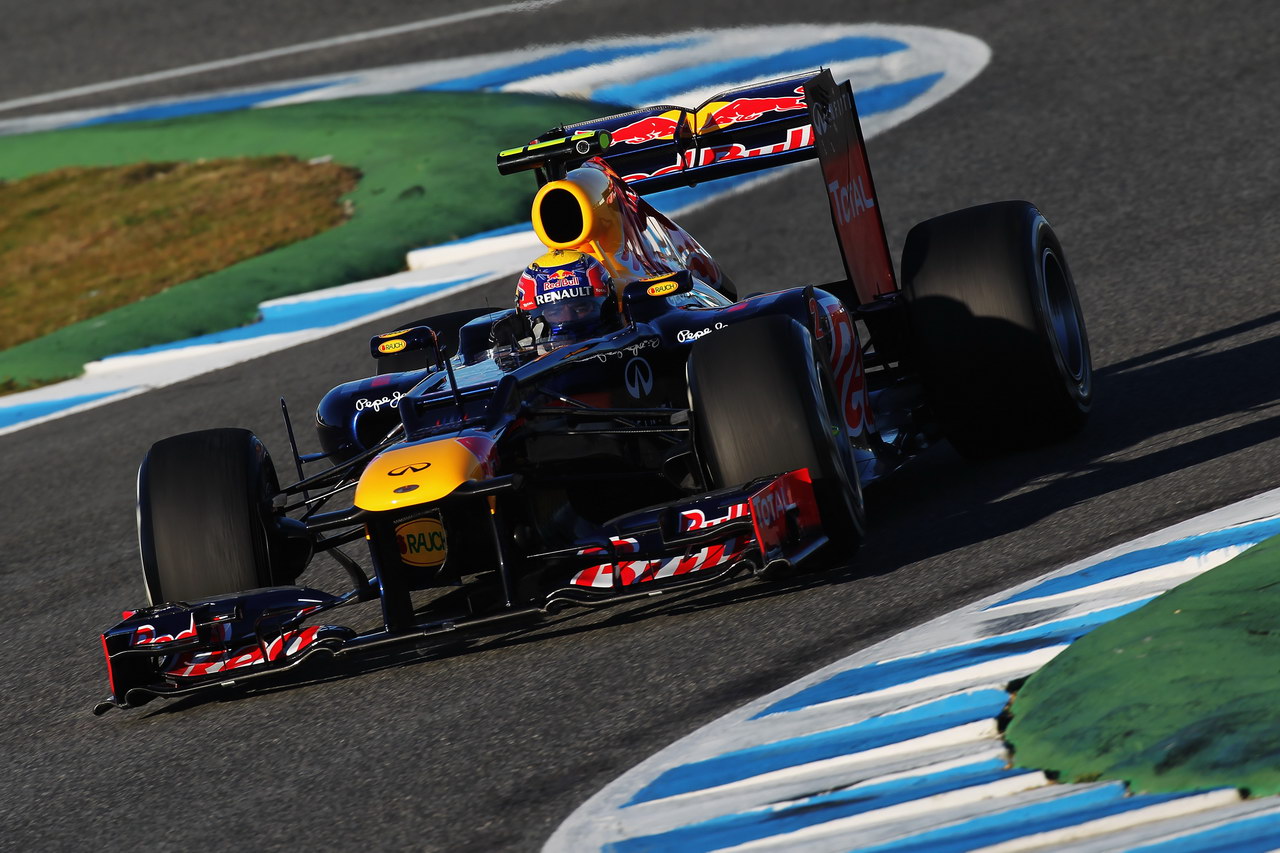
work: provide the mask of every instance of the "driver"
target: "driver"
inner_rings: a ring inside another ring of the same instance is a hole
[[[622,324],[612,277],[602,263],[590,255],[572,250],[554,250],[537,259],[521,274],[517,289],[517,309],[529,319],[537,341],[549,341],[557,345],[579,341],[621,328]]]

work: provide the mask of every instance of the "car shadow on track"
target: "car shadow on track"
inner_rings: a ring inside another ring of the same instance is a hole
[[[1280,383],[1274,378],[1275,365],[1280,365],[1280,331],[1262,339],[1250,334],[1280,324],[1280,311],[1096,370],[1096,401],[1091,420],[1082,434],[1066,442],[988,462],[968,462],[946,447],[932,448],[918,463],[867,491],[873,542],[889,536],[893,544],[872,554],[870,571],[884,571],[883,559],[899,565],[920,561],[1020,530],[1105,494],[1121,491],[1280,438]],[[1223,350],[1221,343],[1246,334],[1251,339]],[[1200,509],[1193,494],[1179,508]],[[920,518],[928,518],[928,535],[919,535]],[[1215,508],[1221,499],[1207,498],[1203,510]]]
[[[869,544],[850,566],[773,581],[745,579],[721,586],[595,609],[574,608],[499,633],[453,636],[393,651],[341,659],[317,659],[276,679],[158,703],[148,715],[176,713],[201,705],[299,689],[435,661],[624,626],[659,616],[675,616],[758,601],[891,573],[897,569],[1029,527],[1074,506],[1280,437],[1280,386],[1270,374],[1280,360],[1280,335],[1255,339],[1227,349],[1213,346],[1280,323],[1280,311],[1096,370],[1098,402],[1091,423],[1079,437],[1051,447],[980,464],[964,461],[947,446],[937,446],[893,477],[868,489],[867,498],[871,516]]]

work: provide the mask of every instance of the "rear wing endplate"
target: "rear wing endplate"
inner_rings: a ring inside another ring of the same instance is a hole
[[[850,82],[836,84],[829,70],[824,70],[805,83],[805,93],[816,141],[816,149],[828,195],[833,223],[848,279],[855,289],[859,304],[867,304],[877,297],[897,290],[890,253]]]

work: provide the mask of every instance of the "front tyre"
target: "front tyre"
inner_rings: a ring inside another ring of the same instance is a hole
[[[273,585],[272,553],[271,497],[278,488],[274,468],[263,444],[248,430],[223,428],[183,434],[159,441],[146,454],[139,470],[137,514],[140,553],[146,589],[151,603],[186,601]]]
[[[931,406],[949,439],[961,454],[974,459],[1042,445],[1066,438],[1082,429],[1093,402],[1092,366],[1085,323],[1066,258],[1050,224],[1036,208],[1026,201],[1008,201],[965,209],[922,222],[909,231],[902,257],[903,289],[913,334],[913,354]]]
[[[865,513],[859,479],[851,447],[841,418],[830,368],[816,350],[809,331],[787,316],[767,316],[736,323],[698,340],[693,346],[688,363],[690,406],[696,419],[696,442],[712,488],[737,486],[762,477],[805,468],[809,469],[823,526],[831,542],[830,557],[846,561],[859,547],[865,532]]]

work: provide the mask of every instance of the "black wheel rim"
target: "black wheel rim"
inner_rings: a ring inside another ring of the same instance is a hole
[[[1086,381],[1087,365],[1080,312],[1065,270],[1055,253],[1050,248],[1044,248],[1041,259],[1041,277],[1044,284],[1049,332],[1060,365],[1067,377],[1078,386]]]

